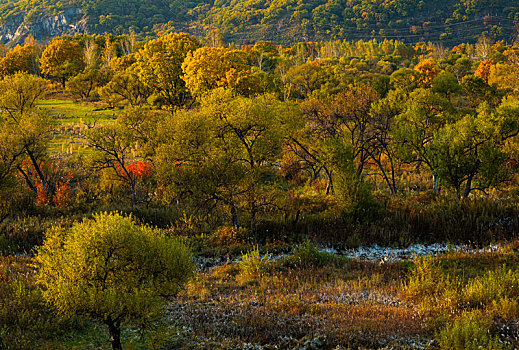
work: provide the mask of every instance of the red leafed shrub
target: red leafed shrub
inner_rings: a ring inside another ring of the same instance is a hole
[[[70,201],[71,197],[71,191],[70,182],[72,178],[72,173],[69,172],[66,178],[61,178],[56,180],[56,188],[55,193],[53,199],[54,205],[57,207],[64,207],[68,205]]]
[[[130,174],[136,178],[144,178],[151,177],[153,173],[153,168],[152,164],[142,161],[137,161],[132,163],[127,166],[127,169]]]
[[[25,177],[31,182],[36,190],[35,206],[42,206],[53,205],[57,207],[66,207],[71,202],[71,188],[70,183],[73,177],[71,172],[65,173],[65,170],[60,161],[45,161],[47,162],[39,161],[38,166],[45,176],[45,184],[41,179],[36,169],[29,159],[25,159],[22,163],[20,168],[23,175]]]
[[[43,184],[41,183],[37,183],[36,186],[36,197],[35,202],[36,206],[44,206],[50,204],[51,200],[50,196],[47,190]]]

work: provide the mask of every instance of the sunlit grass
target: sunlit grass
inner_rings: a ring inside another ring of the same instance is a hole
[[[52,99],[46,99],[37,101],[37,108],[47,111],[54,116],[57,129],[50,142],[50,149],[51,153],[84,153],[86,150],[86,144],[82,134],[86,129],[88,125],[114,123],[118,113],[117,110],[101,108],[92,103],[79,103],[72,100]]]
[[[36,104],[38,108],[48,111],[58,119],[64,123],[78,123],[82,122],[86,123],[101,122],[107,122],[116,118],[117,114],[117,110],[100,108],[92,104],[75,102],[72,100],[50,99],[40,100]]]

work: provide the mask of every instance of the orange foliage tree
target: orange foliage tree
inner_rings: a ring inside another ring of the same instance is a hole
[[[475,76],[479,77],[485,81],[487,83],[488,83],[490,75],[491,69],[495,64],[495,63],[492,59],[488,59],[486,60],[481,62],[478,67],[474,74]]]

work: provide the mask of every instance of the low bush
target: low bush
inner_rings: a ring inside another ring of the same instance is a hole
[[[494,271],[489,271],[481,277],[471,280],[463,290],[463,303],[466,307],[477,308],[485,308],[490,306],[494,303],[498,303],[494,305],[501,305],[501,298],[511,298],[515,300],[519,297],[519,271],[514,271],[503,266],[501,269]]]
[[[495,350],[504,349],[504,347],[497,337],[491,335],[492,319],[486,316],[480,311],[471,311],[464,313],[461,317],[446,325],[436,336],[440,349],[449,350]]]
[[[422,300],[425,298],[438,298],[450,288],[451,288],[451,282],[448,277],[443,271],[438,262],[432,256],[427,256],[423,257],[415,257],[414,262],[414,266],[409,275],[407,281],[404,285],[404,292],[407,297],[413,300]]]
[[[282,264],[286,266],[307,268],[310,267],[322,267],[330,263],[335,264],[340,262],[341,258],[334,255],[330,253],[324,252],[319,251],[318,248],[309,241],[307,241],[301,245],[297,248],[293,254],[283,259]]]
[[[258,246],[256,248],[242,255],[242,259],[239,263],[239,267],[240,271],[236,277],[237,281],[242,284],[257,282],[268,270],[270,266],[269,258],[270,258],[268,253],[261,257]]]

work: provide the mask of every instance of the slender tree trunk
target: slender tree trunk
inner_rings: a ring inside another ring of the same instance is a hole
[[[121,331],[119,322],[115,322],[110,319],[112,318],[107,318],[109,319],[105,322],[108,327],[110,338],[111,345],[113,350],[122,350],[121,337]]]
[[[20,166],[17,166],[17,170],[21,173],[25,180],[27,184],[31,190],[34,194],[37,194],[37,190],[33,183],[32,183],[30,179],[26,173]]]
[[[44,175],[39,165],[38,164],[37,160],[32,151],[29,151],[26,147],[27,153],[38,175],[43,186],[49,195],[50,189],[48,185]]]
[[[333,179],[332,175],[332,171],[327,169],[325,166],[324,168],[328,178],[328,181],[326,189],[326,195],[333,194],[334,192]]]
[[[251,211],[251,215],[250,228],[252,234],[253,232],[253,235],[256,231],[256,216],[257,210],[255,205],[254,204]]]
[[[461,198],[461,184],[457,183],[455,187],[457,196],[460,201]]]
[[[231,207],[231,213],[233,225],[236,228],[234,229],[239,229],[240,227],[240,226],[239,222],[236,208],[234,204],[232,204]]]
[[[434,173],[434,171],[432,175],[433,177],[433,192],[436,194],[438,194],[439,189],[438,186],[438,180]]]

